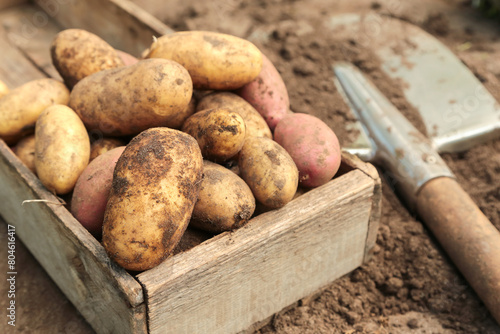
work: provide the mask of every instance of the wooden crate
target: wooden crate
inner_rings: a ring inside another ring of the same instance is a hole
[[[275,313],[320,290],[339,277],[353,270],[368,260],[375,241],[380,213],[381,193],[379,177],[374,167],[344,153],[340,174],[327,184],[307,192],[282,208],[256,216],[242,229],[216,236],[186,251],[169,258],[156,268],[134,275],[119,267],[109,259],[100,243],[86,231],[58,201],[18,159],[4,142],[0,140],[0,213],[7,223],[14,225],[18,236],[41,264],[54,281],[98,333],[231,333],[250,332],[261,325]],[[169,28],[128,1],[118,0],[97,1],[38,0],[34,2],[8,1],[12,6],[0,9],[0,79],[12,88],[31,80],[49,76],[60,77],[51,65],[49,46],[54,34],[64,28],[74,27],[87,29],[99,35],[116,47],[135,55],[150,45],[152,37],[171,32]],[[21,203],[30,199],[44,199],[48,202]]]

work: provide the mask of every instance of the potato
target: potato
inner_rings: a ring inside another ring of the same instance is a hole
[[[162,36],[153,42],[146,58],[162,58],[174,60],[184,66],[192,77],[194,88],[201,89],[231,90],[239,88],[256,78],[262,68],[262,55],[258,48],[250,42],[234,36],[220,33],[204,31],[184,31]]]
[[[113,149],[121,146],[125,146],[125,141],[120,139],[114,138],[101,138],[91,143],[90,162],[92,161],[99,156]]]
[[[218,233],[235,229],[240,227],[248,222],[255,210],[255,199],[249,186],[239,177],[231,171],[218,164],[205,160],[203,168],[203,179],[197,201],[195,205],[190,223],[191,226],[213,233]]]
[[[72,196],[70,211],[77,220],[91,233],[99,238],[102,233],[102,228],[105,211],[113,179],[113,173],[117,162],[124,150],[126,146],[121,146],[112,149],[95,158],[83,171],[76,182]]]
[[[103,224],[103,244],[107,252],[112,259],[127,270],[140,271],[149,269],[157,265],[170,255],[180,240],[190,220],[198,194],[202,178],[203,162],[201,152],[195,140],[190,136],[177,130],[166,128],[152,128],[141,133],[130,142],[119,159],[115,168],[112,186]]]
[[[0,98],[7,94],[9,92],[9,88],[8,87],[4,82],[0,80]]]
[[[68,193],[72,190],[80,175],[88,164],[90,153],[90,141],[84,125],[75,112],[68,107],[63,105],[54,105],[44,110],[37,121],[35,131],[35,164],[38,177],[44,186],[51,192],[62,195]]]
[[[76,85],[71,93],[69,104],[79,115],[89,130],[101,131],[105,136],[117,136],[134,135],[149,128],[162,126],[179,129],[189,114],[189,105],[192,95],[192,81],[187,71],[179,63],[164,59],[149,59],[140,61],[136,64],[102,71],[91,75],[83,79]]]
[[[290,106],[288,92],[281,76],[269,59],[264,55],[262,55],[263,61],[262,69],[258,77],[251,82],[240,88],[237,93],[254,107],[262,116],[266,121],[270,129],[273,130],[279,121],[290,112]]]
[[[272,133],[263,117],[251,105],[238,95],[230,92],[216,92],[203,97],[198,103],[197,108],[198,112],[205,109],[220,108],[226,108],[239,114],[245,122],[246,126],[246,137],[251,136],[272,138]]]
[[[116,50],[116,51],[118,55],[121,59],[124,65],[127,66],[136,64],[139,60],[139,59],[135,57],[130,54],[120,50]]]
[[[29,170],[36,174],[35,161],[34,163],[35,157],[35,135],[30,135],[20,140],[14,148],[13,151]]]
[[[275,140],[278,143],[289,153],[299,170],[299,181],[301,186],[312,188],[317,187],[326,183],[335,175],[339,168],[341,160],[341,153],[338,139],[334,132],[320,119],[311,115],[300,113],[286,115],[277,125],[274,132]]]
[[[213,237],[213,234],[200,230],[193,228],[188,227],[182,237],[180,241],[174,249],[173,254],[181,253],[190,249]]]
[[[66,29],[56,35],[50,47],[51,56],[53,64],[70,89],[79,81],[89,75],[107,69],[109,69],[124,65],[124,63],[114,48],[98,36],[85,30],[79,29]]]
[[[69,91],[63,83],[58,80],[47,78],[31,81],[16,88],[0,99],[0,138],[10,145],[14,144],[25,135],[32,133],[36,122],[43,110],[48,107],[55,104],[67,104],[69,99]]]
[[[244,143],[246,134],[245,123],[242,117],[236,113],[224,108],[216,108],[201,111],[194,114],[187,119],[183,126],[182,130],[195,138],[199,145],[204,158],[217,162],[221,161],[225,161],[236,155],[240,150]]]
[[[298,170],[289,154],[277,143],[269,138],[261,137],[249,137],[245,142],[240,152],[238,162],[240,172],[242,177],[251,189],[256,199],[265,206],[272,209],[280,208],[293,199],[298,187]]]

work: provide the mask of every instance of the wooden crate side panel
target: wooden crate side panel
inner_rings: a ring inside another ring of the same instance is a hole
[[[130,53],[135,56],[140,56],[142,52],[152,44],[154,36],[158,37],[162,35],[172,33],[172,30],[156,18],[143,10],[135,4],[125,0],[106,0],[108,1],[96,0],[75,1],[67,0],[54,0],[50,2],[51,6],[46,6],[47,0],[35,0],[35,2],[64,28],[79,28],[88,30],[98,35],[113,46],[122,50]]]
[[[307,296],[362,264],[363,259],[374,184],[373,179],[357,169],[303,195],[279,210],[275,210],[256,217],[246,226],[236,231],[218,236],[186,252],[172,257],[159,266],[137,276],[147,294],[150,333],[236,333],[244,330],[254,323],[266,318],[303,297]]]
[[[125,271],[110,261],[103,248],[71,215],[62,205],[39,203],[27,203],[22,205],[23,200],[34,199],[45,199],[53,203],[58,199],[46,191],[35,176],[16,158],[4,142],[0,140],[0,209],[0,213],[8,224],[14,225],[18,236],[47,272],[52,279],[98,333],[147,333],[146,312],[142,289],[138,282]]]
[[[43,78],[47,76],[35,65],[28,59],[25,56],[24,52],[11,42],[15,39],[19,44],[21,42],[18,35],[9,29],[14,25],[19,26],[23,21],[19,20],[19,8],[27,8],[30,6],[22,6],[0,11],[0,78],[11,90],[29,81]]]
[[[375,184],[373,192],[371,213],[370,215],[366,241],[364,262],[369,261],[372,255],[373,246],[375,246],[377,235],[382,209],[382,183],[377,170],[372,164],[364,162],[356,156],[344,151],[342,154],[342,163],[350,167],[357,169],[365,173],[365,174],[373,179]]]

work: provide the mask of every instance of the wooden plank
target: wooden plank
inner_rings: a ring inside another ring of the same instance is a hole
[[[0,3],[0,10],[11,7],[13,6],[22,4],[27,2],[27,0],[1,0]]]
[[[62,80],[59,74],[53,65],[50,53],[50,46],[54,37],[61,29],[48,15],[35,6],[31,5],[24,5],[11,8],[0,13],[0,21],[6,33],[6,38],[10,45],[18,49],[19,51],[31,64],[35,68],[46,76]],[[16,62],[20,59],[16,57]]]
[[[372,255],[372,251],[376,241],[378,229],[382,211],[382,183],[377,170],[372,164],[364,162],[354,155],[350,154],[347,152],[342,152],[342,162],[352,168],[358,169],[374,180],[375,184],[372,200],[372,206],[370,216],[368,223],[368,229],[365,248],[365,257],[363,262],[369,261]]]
[[[243,331],[254,323],[266,318],[298,300],[312,293],[362,264],[375,181],[360,170],[354,170],[334,180],[299,197],[281,209],[268,212],[253,219],[244,228],[217,236],[188,251],[168,259],[159,266],[136,276],[145,289],[148,301],[150,333],[235,333]]]
[[[79,28],[88,30],[98,35],[116,48],[130,53],[135,56],[140,56],[142,52],[150,46],[153,40],[153,36],[157,37],[166,34],[172,33],[173,31],[153,16],[146,12],[136,5],[126,0],[110,0],[106,1],[98,0],[74,1],[67,1],[50,7],[46,5],[47,1],[41,0],[35,0],[35,2],[60,24],[63,28]],[[92,13],[92,15],[87,15],[84,13]]]
[[[46,77],[44,73],[40,71],[37,67],[32,64],[16,46],[12,44],[9,37],[8,24],[8,15],[11,11],[11,9],[0,12],[0,79],[11,89],[15,88],[29,81]]]
[[[6,222],[16,227],[16,232],[19,237],[59,287],[98,333],[147,333],[146,310],[142,288],[136,280],[124,270],[110,261],[101,244],[83,228],[63,206],[57,204],[57,198],[48,192],[34,175],[21,163],[1,139],[0,142],[0,212]],[[44,199],[49,203],[27,203],[22,205],[23,201],[30,199]]]

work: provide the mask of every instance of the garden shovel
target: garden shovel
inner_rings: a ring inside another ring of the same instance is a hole
[[[356,67],[350,64],[340,63],[333,65],[337,87],[350,106],[358,121],[354,125],[360,132],[358,139],[348,151],[383,167],[407,205],[416,212],[429,228],[500,325],[500,233],[459,185],[438,152],[454,152],[467,149],[476,144],[500,136],[500,106],[462,62],[449,50],[432,36],[406,22],[384,18],[377,27],[377,33],[369,39],[370,46],[377,46],[373,50],[383,62],[382,67],[388,75],[400,81],[405,86],[405,98],[417,108],[425,124],[428,137],[421,134]],[[363,17],[348,15],[332,18],[331,29],[340,29],[343,34],[363,31]]]

